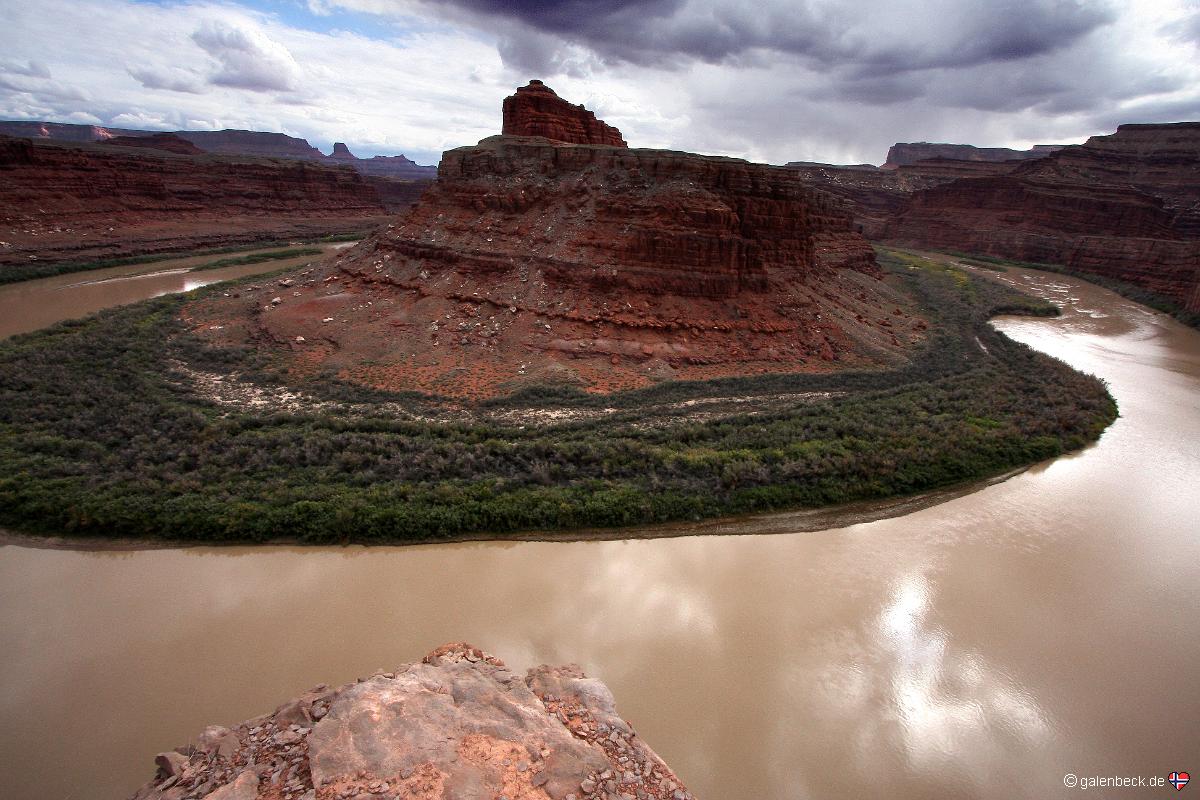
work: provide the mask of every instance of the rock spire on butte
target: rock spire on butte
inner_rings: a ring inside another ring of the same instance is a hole
[[[923,336],[924,323],[909,316],[910,302],[881,279],[871,246],[853,228],[844,202],[807,184],[795,171],[736,159],[624,147],[619,132],[535,82],[505,101],[505,134],[444,153],[436,180],[413,209],[339,259],[289,282],[286,293],[271,285],[248,292],[238,304],[218,301],[189,310],[203,334],[223,344],[272,345],[290,353],[291,374],[329,370],[348,380],[391,390],[415,390],[465,399],[504,395],[528,385],[571,384],[596,393],[638,387],[669,378],[694,380],[769,372],[825,371],[841,365],[880,365],[903,360],[905,347]]]
[[[628,147],[618,129],[600,120],[582,105],[573,105],[562,99],[549,87],[535,79],[504,100],[502,134],[508,136],[540,136],[557,141],[575,144],[592,144]]]

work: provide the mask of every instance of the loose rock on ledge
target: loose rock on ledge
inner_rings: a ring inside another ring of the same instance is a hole
[[[247,721],[230,729],[210,725],[192,744],[155,757],[157,776],[134,795],[134,800],[183,800],[206,797],[215,800],[473,800],[477,798],[519,800],[692,800],[682,782],[617,713],[612,695],[602,682],[587,677],[578,666],[539,666],[520,679],[495,657],[463,642],[439,646],[418,664],[411,664],[336,688],[320,686],[280,706],[274,713]]]

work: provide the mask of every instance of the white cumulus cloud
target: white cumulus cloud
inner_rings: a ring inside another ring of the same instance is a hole
[[[252,90],[261,92],[294,90],[300,85],[301,69],[287,48],[256,28],[233,25],[219,20],[208,20],[192,35],[192,39],[219,64],[217,71],[209,79],[215,85]]]

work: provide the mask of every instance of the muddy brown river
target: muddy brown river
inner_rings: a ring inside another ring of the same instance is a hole
[[[130,265],[66,274],[44,279],[0,285],[0,338],[39,329],[61,320],[75,318],[103,309],[165,294],[192,290],[214,283],[300,265],[321,258],[316,255],[300,256],[244,265],[202,270],[194,268],[224,259],[254,255],[296,248],[292,246],[277,246],[261,249],[241,250],[229,253],[178,257],[141,265]],[[302,246],[319,248],[325,253],[354,246],[355,241]]]
[[[1071,789],[1071,776],[1162,780],[1172,771],[1200,771],[1200,334],[1090,284],[1050,274],[1014,271],[1004,277],[1065,305],[1062,319],[1000,319],[995,324],[1009,335],[1108,381],[1122,415],[1096,445],[993,485],[897,517],[808,532],[788,514],[725,522],[696,530],[743,534],[560,543],[478,543],[400,548],[203,548],[89,552],[6,545],[0,549],[0,792],[3,798],[121,798],[153,775],[153,754],[186,742],[206,725],[246,719],[319,682],[338,683],[416,658],[443,642],[467,639],[516,666],[575,661],[613,688],[620,710],[702,799],[723,800],[866,797],[913,798],[1167,797],[1173,789]],[[0,320],[19,312],[11,292],[0,292]]]

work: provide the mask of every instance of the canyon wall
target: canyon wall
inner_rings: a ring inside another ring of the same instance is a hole
[[[149,135],[154,132],[128,129],[110,128],[94,125],[37,121],[0,121],[0,136],[53,139],[58,141],[85,142],[103,141],[120,135]]]
[[[1100,184],[1131,187],[1162,199],[1165,208],[1172,218],[1172,226],[1182,238],[1200,239],[1200,122],[1181,123],[1120,125],[1114,134],[1092,137],[1083,145],[1063,148],[1044,160],[1023,165],[1013,174],[1032,180],[1074,184]]]
[[[352,170],[303,161],[182,155],[151,149],[135,149],[104,144],[68,144],[1,137],[0,148],[0,264],[84,258],[101,258],[296,236],[314,236],[374,227],[386,212],[377,192],[365,177]]]
[[[369,159],[359,159],[350,154],[344,143],[330,156],[326,156],[304,139],[279,133],[229,129],[218,131],[176,131],[172,133],[59,123],[13,121],[0,121],[0,135],[74,142],[105,142],[120,137],[126,146],[138,146],[128,140],[134,138],[151,138],[172,135],[189,142],[203,152],[234,156],[248,156],[264,158],[288,158],[330,163],[347,163],[365,174],[409,180],[432,180],[436,173],[436,167],[419,165],[404,156],[379,156]]]
[[[1037,161],[1019,162],[1004,175],[961,179],[916,190],[894,211],[879,237],[895,243],[1054,264],[1121,280],[1164,295],[1189,312],[1200,308],[1200,122],[1150,125],[1122,125],[1114,135],[1093,137],[1083,145],[1064,147]]]
[[[151,149],[186,155],[201,155],[205,152],[192,143],[173,134],[165,133],[146,136],[116,136],[103,140],[104,145]]]
[[[349,163],[359,172],[367,176],[394,178],[405,180],[415,180],[432,181],[436,176],[436,167],[419,165],[404,155],[396,156],[376,156],[364,159],[357,159]]]
[[[790,162],[785,166],[800,174],[807,183],[849,201],[855,229],[870,239],[883,239],[890,222],[906,204],[913,193],[965,177],[984,177],[1008,174],[1024,162],[1018,161],[957,160],[943,157],[935,157],[887,169],[875,168],[868,165],[841,166],[803,162]]]
[[[852,215],[854,230],[871,239],[876,239],[882,236],[889,221],[913,191],[937,184],[938,180],[907,174],[907,167],[896,170],[846,168],[830,165],[793,163],[787,164],[786,169],[794,171],[805,183],[843,199]]]
[[[227,129],[219,131],[176,131],[177,135],[196,145],[203,151],[216,154],[267,157],[308,159],[320,161],[327,157],[303,138],[289,136],[281,133]]]

